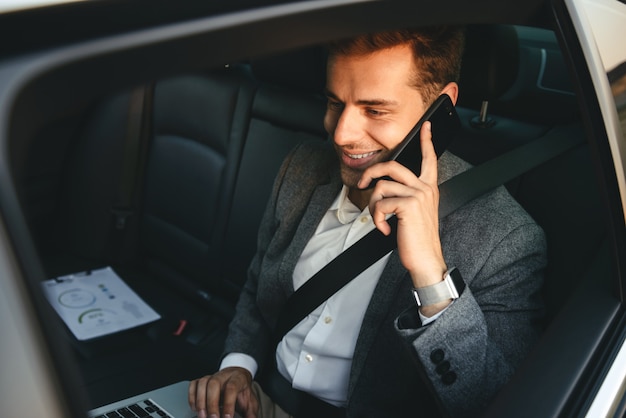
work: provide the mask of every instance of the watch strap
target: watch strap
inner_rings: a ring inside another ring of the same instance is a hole
[[[445,273],[442,281],[434,285],[418,288],[414,288],[413,292],[416,302],[419,307],[432,305],[447,300],[451,300],[458,299],[465,286],[464,282],[457,268],[452,268]]]

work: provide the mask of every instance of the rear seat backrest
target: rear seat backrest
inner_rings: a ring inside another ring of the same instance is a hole
[[[82,269],[94,267],[94,263],[111,262],[115,237],[112,209],[120,187],[131,96],[130,92],[122,92],[106,98],[92,108],[80,127],[80,133],[65,159],[66,175],[61,192],[62,197],[61,208],[65,216],[59,219],[63,224],[63,230],[68,240],[67,247],[57,249],[57,253],[43,254],[49,274],[55,275],[71,273]],[[131,248],[135,238],[132,234],[137,232],[138,214],[128,217],[124,235],[129,237],[128,246],[125,240],[125,249]],[[74,256],[64,260],[63,254]],[[55,256],[48,259],[47,255]]]
[[[306,141],[322,141],[327,137],[323,127],[325,103],[321,97],[311,96],[300,96],[273,86],[261,86],[258,91],[254,101],[253,114],[235,190],[234,198],[224,243],[224,276],[233,285],[233,292],[238,292],[246,277],[246,272],[256,248],[256,237],[262,215],[270,195],[274,179],[284,158],[296,144]]]
[[[259,86],[254,99],[250,124],[238,177],[226,235],[224,242],[223,276],[231,288],[231,294],[236,297],[246,277],[246,272],[256,248],[256,237],[262,215],[270,195],[274,179],[284,158],[290,150],[303,141],[324,141],[327,137],[323,124],[326,102],[323,92],[325,84],[325,57],[323,49],[313,49],[252,62],[251,67]]]
[[[254,86],[245,73],[236,68],[229,68],[222,71],[179,77],[161,81],[156,84],[154,98],[154,136],[148,158],[146,171],[141,247],[149,263],[157,275],[172,272],[198,282],[204,289],[216,284],[208,280],[222,254],[222,241],[249,118]]]

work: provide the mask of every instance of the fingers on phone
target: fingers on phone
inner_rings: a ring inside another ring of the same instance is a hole
[[[428,121],[424,123],[423,128],[420,133],[422,156],[422,164],[420,178],[424,182],[432,184],[436,184],[437,180],[437,157],[432,139],[431,123]]]

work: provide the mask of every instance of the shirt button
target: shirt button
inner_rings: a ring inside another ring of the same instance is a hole
[[[310,354],[306,354],[305,357],[305,361],[309,363],[313,361],[313,356]]]
[[[361,223],[367,223],[369,221],[369,217],[367,216],[362,216],[360,219]]]
[[[327,315],[324,319],[324,323],[326,324],[330,324],[332,321],[332,317],[328,316]]]

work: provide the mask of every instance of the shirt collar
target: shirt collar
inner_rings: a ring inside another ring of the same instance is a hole
[[[330,210],[336,211],[337,219],[344,225],[352,222],[360,215],[370,215],[368,206],[362,211],[348,199],[348,194],[349,188],[344,184],[339,194],[329,209]]]

